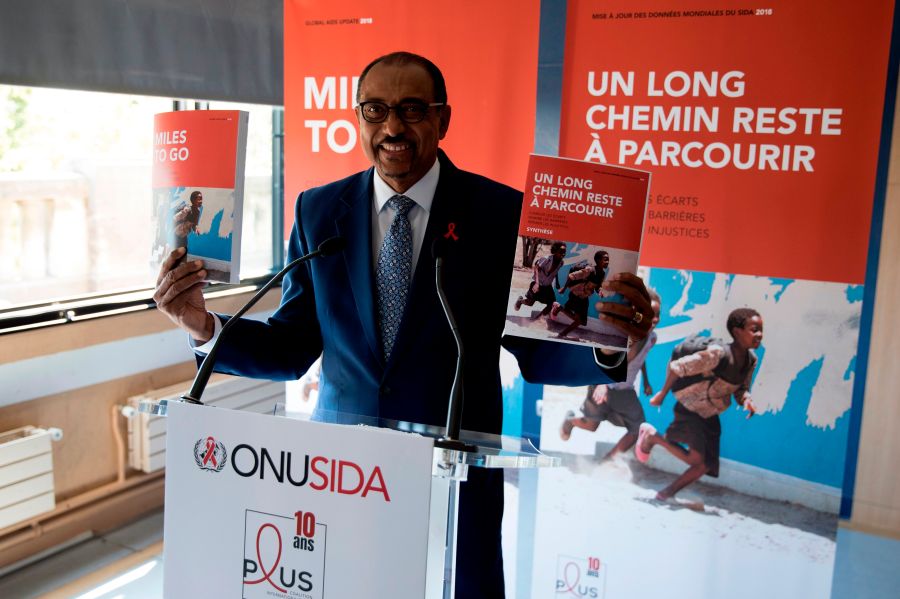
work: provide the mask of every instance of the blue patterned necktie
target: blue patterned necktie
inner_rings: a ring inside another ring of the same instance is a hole
[[[388,200],[387,205],[395,211],[395,215],[382,244],[378,258],[376,272],[376,286],[379,324],[381,329],[382,347],[385,360],[390,356],[407,301],[412,265],[412,231],[407,212],[416,204],[409,198],[402,195],[395,195]]]

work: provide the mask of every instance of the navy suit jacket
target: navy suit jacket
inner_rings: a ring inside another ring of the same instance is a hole
[[[445,290],[462,334],[466,354],[463,428],[497,434],[501,431],[502,413],[499,361],[501,343],[517,357],[525,380],[550,384],[595,384],[624,379],[624,365],[611,372],[598,367],[589,348],[502,336],[510,287],[522,193],[481,176],[459,170],[440,151],[441,171],[419,259],[412,280],[407,307],[389,361],[383,360],[376,316],[371,224],[373,169],[303,193],[297,199],[294,225],[289,244],[288,261],[316,249],[321,242],[338,234],[348,241],[342,254],[315,259],[293,270],[284,280],[282,304],[266,323],[246,320],[234,324],[218,355],[217,371],[272,380],[296,380],[321,353],[323,357],[317,407],[340,412],[437,425],[446,423],[448,399],[456,365],[457,348],[436,293],[434,260],[430,256],[431,241],[452,229],[457,240],[449,239],[443,270]]]

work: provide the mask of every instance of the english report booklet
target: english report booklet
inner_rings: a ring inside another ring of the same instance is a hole
[[[628,344],[627,335],[599,319],[596,305],[599,300],[624,301],[621,297],[601,289],[602,282],[616,273],[624,272],[637,273],[649,191],[650,173],[629,168],[541,155],[530,155],[504,334],[625,351]]]
[[[190,110],[161,113],[154,116],[152,176],[154,239],[151,255],[151,267],[156,269],[174,248],[187,246],[186,260],[203,259],[209,281],[236,283],[241,279],[239,274],[248,112],[233,110]]]

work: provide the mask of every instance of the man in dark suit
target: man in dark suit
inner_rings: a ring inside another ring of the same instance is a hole
[[[464,429],[500,434],[502,417],[499,359],[501,343],[516,356],[526,381],[576,385],[620,380],[626,374],[619,355],[605,355],[582,347],[502,337],[522,194],[486,178],[457,169],[437,146],[449,128],[451,112],[441,71],[427,59],[407,53],[396,53],[374,60],[360,75],[357,112],[361,145],[374,167],[337,182],[303,192],[297,200],[288,256],[291,260],[316,248],[323,241],[338,234],[348,241],[343,255],[320,258],[296,269],[284,279],[282,304],[267,322],[240,321],[218,353],[217,371],[270,379],[296,379],[322,354],[318,408],[437,425],[446,422],[447,402],[456,364],[456,346],[436,294],[430,247],[435,237],[448,239],[443,280],[466,347]],[[502,473],[472,470],[461,492],[456,597],[503,597],[503,579],[499,532],[503,508]],[[175,251],[161,268],[155,296],[159,308],[201,344],[214,338],[225,316],[207,314],[200,289],[206,271],[196,261],[177,265],[182,252]],[[624,276],[608,283],[608,289],[622,293],[632,304],[610,304],[601,315],[635,337],[644,337],[652,314],[646,290],[638,277]]]

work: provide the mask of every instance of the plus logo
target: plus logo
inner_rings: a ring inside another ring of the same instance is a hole
[[[564,555],[558,555],[557,570],[555,587],[556,597],[560,598],[571,597],[590,599],[602,599],[605,595],[605,588],[606,566],[600,559],[595,557],[581,558]]]
[[[324,590],[325,556],[325,537],[327,526],[316,521],[315,515],[310,512],[298,511],[291,517],[246,510],[243,573],[243,599],[263,598],[322,599]]]

